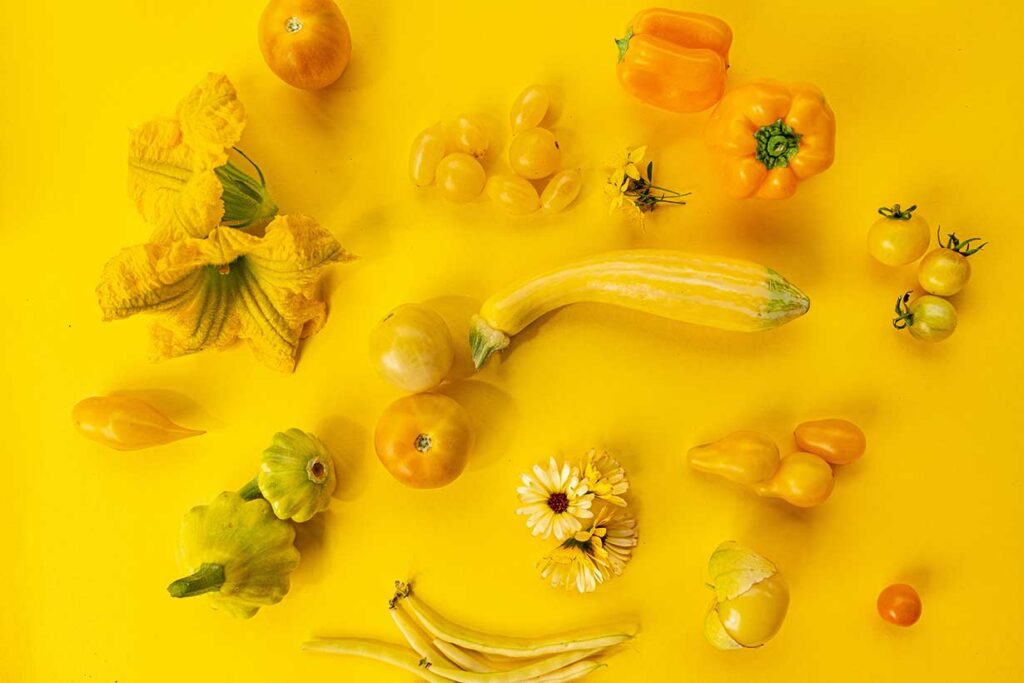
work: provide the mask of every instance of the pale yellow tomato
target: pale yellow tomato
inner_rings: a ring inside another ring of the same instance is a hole
[[[480,195],[486,182],[486,174],[480,163],[471,155],[459,152],[446,155],[438,165],[436,170],[435,181],[442,196],[455,203],[465,203],[471,201]]]
[[[444,394],[415,394],[398,399],[385,409],[377,423],[374,442],[377,455],[384,467],[400,482],[413,488],[435,488],[446,485],[458,477],[465,467],[473,441],[473,434],[468,415],[459,403]]]
[[[546,212],[555,213],[562,211],[575,200],[579,193],[582,185],[582,175],[579,169],[567,169],[556,174],[548,181],[540,197],[541,208]]]
[[[478,118],[469,116],[460,116],[448,125],[449,135],[454,149],[479,159],[485,155],[489,147],[490,135],[486,124]]]
[[[409,172],[410,178],[417,187],[424,187],[434,183],[437,168],[445,154],[446,150],[444,133],[440,126],[433,126],[420,132],[414,140],[409,158]]]
[[[543,128],[532,128],[523,131],[514,137],[509,147],[509,162],[513,171],[519,175],[532,180],[544,178],[555,172],[561,163],[561,151],[557,140],[552,132]]]
[[[510,121],[513,134],[517,134],[525,130],[539,126],[547,113],[550,103],[550,98],[547,88],[537,85],[530,85],[515,100],[510,111]]]
[[[486,186],[486,192],[495,205],[512,214],[525,214],[535,212],[539,207],[539,199],[537,191],[530,182],[521,177],[509,174],[497,174],[488,179]]]
[[[891,207],[883,207],[878,210],[882,217],[877,219],[870,228],[868,236],[868,249],[872,256],[883,264],[893,266],[903,265],[916,260],[922,256],[929,245],[931,233],[927,222],[920,216],[914,214],[916,205],[903,210],[898,203]]]
[[[411,392],[419,392],[434,388],[444,380],[452,365],[454,353],[453,342],[449,329],[443,318],[432,310],[418,304],[404,304],[394,309],[377,324],[370,336],[369,345],[371,358],[382,377],[399,388]]]

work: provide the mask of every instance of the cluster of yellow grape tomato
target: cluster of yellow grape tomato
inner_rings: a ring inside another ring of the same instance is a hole
[[[878,209],[883,218],[876,219],[869,232],[868,245],[870,253],[881,263],[892,266],[906,265],[924,256],[918,267],[918,284],[925,293],[911,299],[912,291],[901,294],[897,299],[893,324],[898,330],[907,329],[914,338],[925,341],[936,342],[948,338],[956,329],[958,316],[954,305],[945,298],[959,293],[970,279],[971,267],[968,258],[982,249],[987,243],[978,244],[980,238],[961,240],[953,233],[948,233],[945,242],[937,229],[938,247],[925,255],[930,241],[930,230],[926,221],[915,213],[917,205],[905,209],[896,204]]]
[[[461,116],[454,121],[435,125],[421,132],[414,140],[410,156],[409,171],[411,180],[419,187],[436,185],[442,197],[457,204],[475,200],[484,190],[494,204],[511,214],[526,214],[541,210],[552,213],[561,211],[574,201],[581,189],[582,175],[578,169],[559,170],[562,163],[562,151],[555,135],[548,129],[540,127],[550,109],[550,93],[544,86],[533,85],[524,90],[514,102],[510,114],[512,137],[508,153],[508,163],[511,173],[496,173],[489,178],[480,160],[488,153],[491,137],[485,122],[472,116]]]

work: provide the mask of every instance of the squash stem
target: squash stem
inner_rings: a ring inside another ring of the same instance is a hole
[[[238,493],[244,500],[248,501],[263,497],[258,483],[258,477],[256,477],[239,489]]]
[[[469,335],[469,340],[474,364],[477,369],[481,368],[492,354],[505,348],[510,344],[510,337],[503,332],[492,327],[478,315],[472,318]]]
[[[222,564],[203,563],[197,571],[190,575],[172,582],[167,589],[171,596],[177,598],[190,597],[208,592],[219,590],[225,581],[224,568]]]

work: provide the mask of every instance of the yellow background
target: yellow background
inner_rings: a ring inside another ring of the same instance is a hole
[[[817,83],[839,119],[836,165],[783,203],[734,202],[721,195],[699,133],[707,114],[680,116],[653,110],[629,99],[615,81],[613,41],[642,2],[343,2],[355,42],[351,66],[337,85],[322,93],[297,92],[276,79],[261,60],[254,35],[261,1],[15,3],[2,0],[0,67],[4,96],[0,141],[4,408],[0,679],[23,681],[403,681],[411,678],[374,663],[300,653],[299,644],[312,635],[360,635],[398,640],[384,605],[394,578],[415,577],[425,598],[471,626],[532,635],[636,615],[644,632],[593,680],[793,681],[1020,680],[1024,498],[1020,218],[1022,13],[1012,2],[693,2],[688,8],[721,15],[735,30],[730,83],[763,76]],[[263,369],[245,348],[151,364],[144,319],[102,324],[93,290],[105,258],[149,233],[125,195],[126,134],[130,126],[165,113],[209,70],[229,74],[250,114],[242,148],[262,164],[281,210],[315,215],[361,260],[336,267],[328,279],[330,322],[304,349],[294,376]],[[370,441],[376,416],[399,393],[374,376],[365,353],[368,330],[395,304],[453,294],[482,298],[512,278],[603,250],[645,245],[747,257],[771,265],[810,294],[810,315],[774,332],[745,336],[686,326],[625,311],[581,305],[548,317],[477,380],[444,389],[464,402],[478,428],[479,445],[464,476],[441,491],[412,491],[397,484],[377,463]],[[245,622],[169,596],[179,522],[185,510],[249,479],[272,432],[292,425],[320,433],[335,453],[343,480],[329,513],[299,532],[303,559],[286,600]],[[570,163],[585,168],[587,187],[572,209],[556,217],[505,218],[485,201],[457,207],[411,187],[405,175],[409,142],[427,124],[467,111],[491,117],[502,149],[508,105],[522,88],[537,81],[557,86],[563,110],[556,127]],[[593,445],[617,452],[631,477],[642,540],[625,575],[588,596],[554,592],[539,579],[533,564],[552,545],[533,538],[515,513],[517,474],[550,455],[574,457]],[[834,496],[819,509],[801,511],[755,498],[683,466],[686,448],[738,428],[762,429],[792,450],[789,433],[798,421],[821,416],[846,416],[864,427],[871,445],[862,462],[840,469]],[[894,298],[914,282],[914,268],[887,269],[869,260],[863,242],[878,205],[916,202],[931,224],[991,239],[957,305],[961,328],[940,346],[919,343],[888,325]],[[779,637],[759,652],[719,653],[703,643],[699,628],[711,595],[703,584],[707,555],[726,538],[740,540],[776,560],[791,582],[792,607]],[[73,434],[68,411],[82,397],[118,390],[140,391],[179,422],[210,430],[206,436],[135,454],[108,451]],[[663,185],[694,192],[688,207],[659,209],[643,229],[606,209],[600,167],[646,142]],[[897,579],[914,583],[924,599],[924,618],[910,630],[891,628],[874,614],[876,593]]]

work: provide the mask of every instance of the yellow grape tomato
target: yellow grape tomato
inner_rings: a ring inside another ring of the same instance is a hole
[[[550,104],[550,99],[548,91],[545,87],[537,85],[530,85],[515,100],[510,111],[510,121],[513,134],[517,134],[525,130],[539,126],[546,115]]]
[[[434,184],[437,167],[445,155],[446,149],[444,135],[440,126],[433,126],[420,132],[413,141],[409,162],[409,176],[413,183],[420,188]]]
[[[533,180],[544,178],[555,172],[561,163],[561,151],[558,142],[553,133],[546,129],[540,128],[531,128],[520,133],[513,138],[509,150],[509,162],[512,169],[515,173],[525,178]]]
[[[423,306],[415,304],[404,304],[394,309],[378,323],[370,335],[369,348],[372,361],[383,378],[400,389],[410,392],[420,392],[434,388],[444,380],[452,366],[454,354],[453,341],[447,324],[439,314]]]
[[[456,152],[443,157],[436,170],[435,181],[442,196],[455,203],[465,203],[471,201],[480,195],[485,185],[486,175],[482,166],[474,157],[462,152]]]
[[[489,147],[490,135],[486,125],[478,118],[467,116],[460,116],[448,126],[452,144],[455,150],[468,154],[479,159],[485,155]]]
[[[507,174],[497,174],[488,179],[486,186],[486,192],[494,204],[511,214],[525,214],[535,212],[539,207],[539,199],[537,191],[530,182],[518,176]]]
[[[576,199],[581,189],[582,183],[582,175],[579,169],[567,169],[556,174],[548,181],[540,197],[540,205],[545,212],[556,213],[563,210]]]

